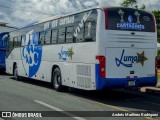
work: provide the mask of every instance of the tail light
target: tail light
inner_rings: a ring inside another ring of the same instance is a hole
[[[106,60],[105,56],[96,56],[96,59],[99,60],[100,68],[100,75],[102,78],[106,78],[106,67],[105,69],[106,64]]]
[[[108,13],[106,8],[104,8],[105,18],[105,28],[108,29]]]
[[[158,68],[158,57],[156,55],[155,62],[155,76],[157,76]]]

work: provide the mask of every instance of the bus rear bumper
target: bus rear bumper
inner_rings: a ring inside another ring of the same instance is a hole
[[[156,76],[150,77],[133,78],[102,78],[99,73],[99,65],[96,65],[96,90],[108,89],[121,88],[133,88],[148,86],[156,86],[157,82],[157,78]],[[130,83],[134,82],[133,83],[135,84],[128,84]]]

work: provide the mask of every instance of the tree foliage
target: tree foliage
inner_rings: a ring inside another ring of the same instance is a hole
[[[158,40],[157,40],[160,44],[160,10],[155,10],[151,12],[154,14],[156,20],[157,26],[157,32]]]
[[[160,28],[160,10],[155,10],[151,12],[154,14],[154,15],[156,19],[156,22],[159,28]]]
[[[158,50],[157,53],[158,58],[160,58],[160,50]]]
[[[125,7],[129,7],[138,9],[145,10],[145,8],[146,8],[144,4],[140,6],[138,4],[137,0],[124,0],[121,4],[121,6]]]

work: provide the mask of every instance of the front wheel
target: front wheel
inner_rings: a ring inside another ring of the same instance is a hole
[[[63,90],[64,88],[64,86],[62,84],[62,78],[60,69],[58,67],[56,68],[55,69],[52,74],[52,83],[55,90],[59,92]]]

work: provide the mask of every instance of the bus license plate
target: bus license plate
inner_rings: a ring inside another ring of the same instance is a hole
[[[128,86],[135,86],[135,84],[136,86],[135,81],[128,81]]]

